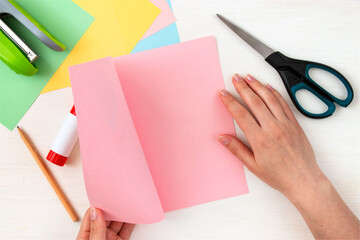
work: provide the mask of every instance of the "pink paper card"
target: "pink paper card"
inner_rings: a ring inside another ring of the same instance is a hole
[[[114,58],[115,65],[133,121],[158,192],[164,211],[170,211],[224,198],[238,195],[248,192],[242,164],[218,142],[217,137],[221,134],[227,133],[235,135],[234,125],[231,117],[219,99],[218,91],[225,87],[216,44],[215,37],[208,37],[124,56]]]
[[[154,5],[160,9],[161,9],[161,12],[154,22],[147,31],[142,38],[143,39],[144,39],[157,32],[175,22],[176,22],[176,19],[169,5],[166,0],[150,0]]]
[[[91,206],[97,207],[103,211],[107,220],[119,221],[133,223],[150,223],[159,221],[165,216],[140,144],[124,97],[122,88],[119,81],[111,58],[106,58],[78,66],[70,67],[71,80],[77,116],[83,170],[86,189]]]
[[[84,176],[89,198],[91,204],[106,210],[108,219],[136,223],[148,223],[158,221],[162,218],[163,211],[167,212],[221,199],[240,195],[248,192],[246,181],[242,164],[216,140],[218,136],[225,133],[235,134],[232,118],[221,103],[218,94],[218,90],[224,88],[224,83],[214,36],[200,39],[133,54],[110,59],[104,59],[72,67],[70,73],[78,119],[81,152],[84,166]]]

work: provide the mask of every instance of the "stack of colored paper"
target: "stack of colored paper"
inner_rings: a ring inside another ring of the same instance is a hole
[[[68,74],[68,67],[77,64],[109,56],[113,57],[164,46],[180,42],[178,33],[175,22],[176,20],[171,9],[170,0],[107,0],[103,1],[95,0],[73,0],[80,6],[94,16],[95,20],[93,24],[70,55],[45,87],[42,92],[43,93],[71,86]]]
[[[170,6],[170,0],[76,0],[48,1],[36,0],[32,1],[16,0],[20,5],[40,22],[68,48],[64,53],[53,52],[42,46],[34,36],[25,36],[35,45],[41,56],[38,64],[40,72],[32,77],[25,77],[14,73],[0,62],[0,86],[1,90],[0,99],[0,123],[12,130],[37,98],[40,92],[44,93],[70,86],[68,71],[69,66],[108,56],[118,56],[180,42],[175,22],[176,20]]]

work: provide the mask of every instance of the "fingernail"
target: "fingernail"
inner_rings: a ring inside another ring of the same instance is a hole
[[[249,74],[246,76],[246,79],[251,82],[252,82],[256,79],[254,77]]]
[[[220,91],[220,94],[223,96],[227,96],[228,94],[228,92],[224,89]]]
[[[243,79],[239,74],[235,74],[234,77],[234,79],[238,82],[242,81]]]
[[[271,91],[275,90],[274,89],[270,84],[267,84],[266,87]]]
[[[90,212],[90,216],[91,220],[96,220],[98,216],[98,214],[95,208],[91,208]]]
[[[228,137],[224,136],[220,136],[218,139],[222,144],[226,146],[227,145],[230,143],[230,139]]]

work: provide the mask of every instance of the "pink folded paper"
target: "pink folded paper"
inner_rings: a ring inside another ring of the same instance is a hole
[[[217,141],[217,136],[224,133],[235,134],[232,119],[219,100],[218,90],[224,88],[223,79],[214,36],[115,58],[107,58],[71,67],[70,74],[78,120],[80,144],[85,182],[90,204],[103,210],[107,220],[135,223],[152,223],[161,220],[166,212],[193,206],[199,204],[243,194],[248,192],[242,164]]]
[[[168,26],[173,23],[177,21],[169,5],[166,0],[150,0],[154,5],[160,9],[161,9],[161,12],[154,22],[147,31],[142,38],[143,39],[144,39],[157,32]]]

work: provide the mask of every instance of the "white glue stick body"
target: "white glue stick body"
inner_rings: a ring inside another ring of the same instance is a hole
[[[62,126],[57,137],[50,150],[47,156],[47,160],[59,166],[63,166],[67,160],[78,138],[78,131],[76,115],[75,110],[74,105]]]

